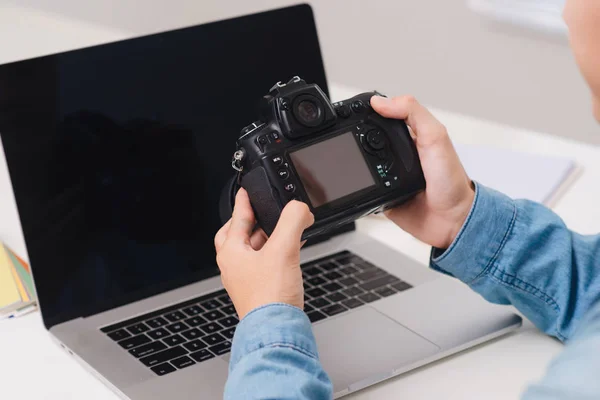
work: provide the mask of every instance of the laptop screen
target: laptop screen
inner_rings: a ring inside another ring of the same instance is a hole
[[[298,75],[328,91],[311,7],[302,5],[0,66],[0,132],[46,326],[106,310],[218,274],[212,238],[221,225],[218,210],[219,193],[233,172],[229,163],[241,128],[256,119],[258,101],[274,83]]]

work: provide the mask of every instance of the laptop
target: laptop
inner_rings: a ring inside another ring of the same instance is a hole
[[[231,175],[230,158],[241,128],[257,117],[254,105],[274,83],[298,75],[328,91],[327,82],[313,14],[309,5],[300,5],[68,52],[0,65],[0,133],[46,329],[62,348],[121,397],[129,399],[193,399],[222,397],[232,340],[238,319],[229,297],[222,288],[212,238],[221,225],[218,208],[221,190]],[[302,268],[305,279],[306,311],[314,325],[321,361],[333,382],[336,398],[512,331],[522,324],[520,318],[501,306],[490,305],[459,282],[428,269],[395,250],[357,231],[354,224],[349,224],[316,239],[302,251]]]

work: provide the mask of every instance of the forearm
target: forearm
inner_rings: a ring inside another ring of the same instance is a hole
[[[318,359],[317,347],[310,322],[302,310],[288,305],[280,304],[271,304],[252,311],[241,321],[236,330],[231,354],[229,378],[225,390],[225,399],[332,399],[332,386]]]
[[[431,262],[432,267],[461,279],[489,301],[501,304],[513,304],[542,330],[563,340],[571,336],[581,318],[600,297],[600,275],[596,259],[600,260],[600,241],[598,236],[584,236],[571,232],[556,214],[541,205],[527,201],[516,201],[478,184],[476,197],[472,210],[456,240],[444,253],[434,249]]]

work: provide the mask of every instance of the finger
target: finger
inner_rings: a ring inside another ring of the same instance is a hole
[[[227,236],[228,240],[230,238],[244,241],[245,243],[249,243],[250,237],[251,234],[255,225],[255,217],[249,199],[247,192],[242,188],[238,192],[236,195],[235,204],[231,221],[231,224]]]
[[[371,104],[374,110],[382,116],[387,118],[404,119],[417,137],[417,142],[425,145],[433,142],[442,137],[447,135],[445,127],[424,107],[412,96],[404,96],[391,98],[386,98],[374,95],[371,99]]]
[[[292,201],[287,204],[282,213],[275,229],[267,243],[266,246],[272,247],[289,254],[290,252],[299,251],[301,244],[301,238],[305,229],[311,226],[314,222],[314,217],[305,203],[297,201]]]
[[[228,232],[230,228],[231,222],[231,218],[226,224],[221,227],[215,236],[214,241],[215,247],[217,252],[219,252],[223,245],[227,237]]]
[[[254,232],[253,233],[250,238],[250,243],[253,249],[258,251],[259,250],[264,246],[268,239],[268,237],[262,229],[259,229]]]

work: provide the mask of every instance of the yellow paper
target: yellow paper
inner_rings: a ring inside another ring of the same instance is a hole
[[[12,264],[3,246],[0,246],[0,308],[8,306],[21,301],[21,297],[12,274]]]

